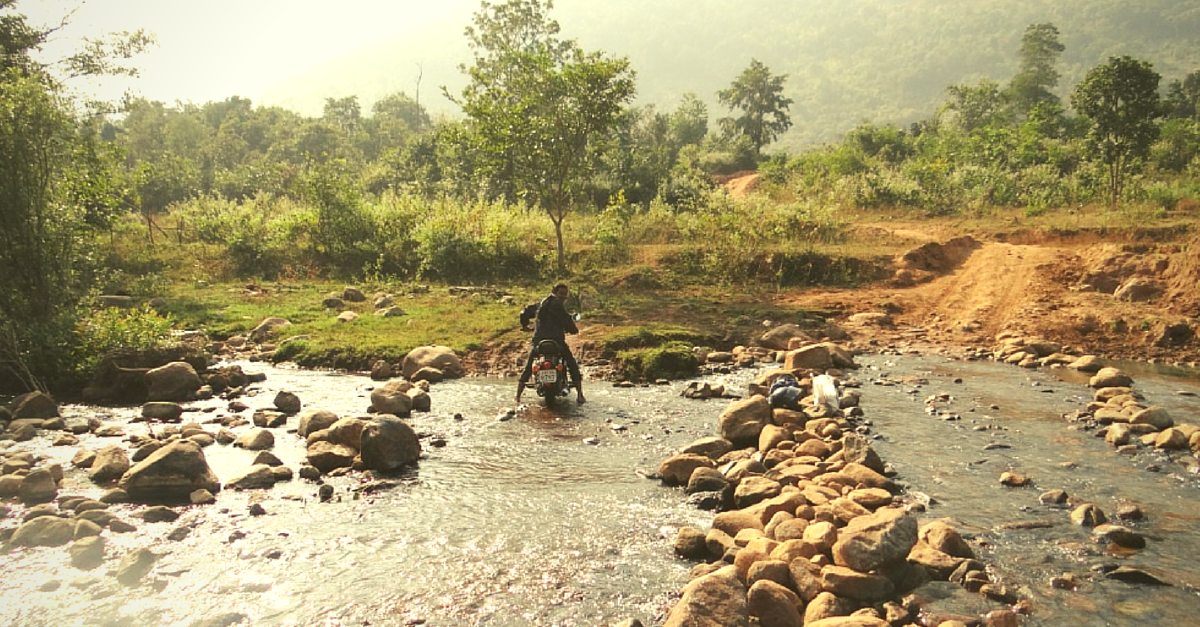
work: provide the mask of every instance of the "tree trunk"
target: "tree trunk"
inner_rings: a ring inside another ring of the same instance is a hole
[[[562,216],[556,219],[552,218],[555,228],[557,243],[557,270],[559,278],[566,277],[565,253],[562,229]]]

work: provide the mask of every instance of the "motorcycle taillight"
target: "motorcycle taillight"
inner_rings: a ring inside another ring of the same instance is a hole
[[[563,370],[563,366],[562,364],[558,364],[556,367],[556,369],[560,371]]]
[[[550,363],[548,362],[544,362],[542,367],[545,369],[548,369],[552,367]]]

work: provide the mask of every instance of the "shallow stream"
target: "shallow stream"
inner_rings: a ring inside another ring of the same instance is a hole
[[[433,413],[413,415],[411,425],[426,437],[420,467],[396,478],[396,487],[366,494],[355,476],[331,478],[338,499],[320,504],[315,484],[296,479],[267,491],[223,492],[214,506],[188,508],[174,523],[142,523],[121,507],[116,513],[140,526],[137,533],[110,535],[109,561],[88,574],[69,567],[65,549],[19,549],[0,562],[5,602],[0,604],[0,625],[29,626],[273,625],[609,625],[630,617],[658,625],[692,565],[671,555],[673,531],[684,524],[706,528],[712,514],[683,505],[684,495],[639,475],[692,439],[712,435],[724,401],[688,401],[678,395],[686,384],[624,390],[594,384],[587,405],[568,404],[557,413],[534,407],[501,421],[515,386],[511,380],[463,379],[433,386]],[[965,534],[988,546],[979,557],[1034,602],[1027,625],[1195,624],[1200,613],[1199,482],[1190,469],[1151,452],[1120,456],[1093,433],[1070,429],[1060,414],[1081,408],[1091,396],[1082,379],[1059,380],[1067,371],[1029,371],[993,363],[950,361],[935,357],[860,356],[862,403],[879,451],[912,493],[931,501],[925,518],[951,517]],[[248,372],[267,372],[256,396],[241,399],[253,408],[270,406],[277,390],[294,391],[307,407],[329,409],[345,416],[365,415],[371,382],[364,377],[242,364]],[[1098,504],[1110,514],[1124,501],[1141,505],[1149,519],[1134,526],[1152,539],[1148,548],[1130,555],[1110,554],[1067,519],[1068,509],[1038,504],[1039,492],[1053,487]],[[1200,393],[1198,382],[1138,373],[1135,385],[1152,403],[1167,406],[1179,422],[1195,422],[1200,400],[1176,392]],[[109,573],[122,553],[146,545],[162,556],[142,587],[124,588]],[[1092,565],[1120,562],[1152,569],[1175,586],[1133,585],[1092,577]],[[248,468],[255,453],[216,444],[205,450],[210,463],[223,480]],[[40,451],[69,468],[62,492],[97,496],[101,492],[68,463],[77,448],[42,445]],[[274,453],[295,470],[304,459],[300,438],[277,429]],[[982,612],[992,605],[976,595],[957,595],[943,602],[963,612]],[[1032,476],[1037,488],[1013,489],[998,485],[999,473],[1012,469]],[[94,413],[122,424],[138,410],[68,407],[64,414]],[[1079,592],[1051,589],[1048,578],[1070,572],[1084,580]],[[194,404],[198,421],[225,411],[225,401]],[[735,393],[742,392],[753,371],[722,377]],[[1048,528],[1005,531],[999,525],[1025,521],[1051,522]],[[930,415],[924,399],[941,392],[951,396]],[[254,501],[267,511],[262,517],[247,514]],[[88,435],[82,446],[108,444]]]

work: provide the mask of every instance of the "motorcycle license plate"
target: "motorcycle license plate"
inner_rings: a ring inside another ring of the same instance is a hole
[[[537,373],[537,379],[539,383],[553,383],[557,382],[557,372],[553,370],[544,370]]]

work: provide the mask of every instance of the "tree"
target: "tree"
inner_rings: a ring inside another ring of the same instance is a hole
[[[670,116],[669,120],[671,135],[676,144],[677,150],[683,146],[702,142],[708,131],[708,106],[693,93],[685,93],[681,103]]]
[[[1052,23],[1041,23],[1028,26],[1023,36],[1019,54],[1019,67],[1010,84],[1008,92],[1019,115],[1026,116],[1039,104],[1059,104],[1059,98],[1051,91],[1057,86],[1060,76],[1055,66],[1059,57],[1066,48],[1058,41],[1059,31]]]
[[[1166,116],[1170,119],[1188,119],[1200,121],[1200,70],[1189,73],[1183,80],[1174,80],[1169,84],[1166,100]]]
[[[1161,115],[1161,105],[1158,93],[1160,77],[1148,62],[1138,60],[1128,56],[1110,58],[1108,62],[1092,69],[1076,87],[1071,96],[1072,106],[1090,121],[1087,137],[1087,145],[1090,153],[1107,166],[1109,205],[1115,207],[1123,190],[1125,176],[1134,161],[1147,155],[1158,134],[1155,120]]]
[[[974,85],[957,84],[947,87],[949,98],[942,108],[943,112],[951,112],[955,114],[954,121],[958,128],[969,133],[975,130],[1003,120],[1007,107],[1007,98],[995,81],[984,77]]]
[[[93,235],[111,218],[119,192],[108,174],[116,164],[111,152],[99,147],[96,129],[75,118],[70,102],[62,96],[61,82],[52,74],[65,67],[68,75],[90,75],[119,72],[122,68],[110,58],[127,58],[147,43],[130,40],[127,47],[115,53],[102,45],[87,47],[79,54],[58,64],[37,63],[30,54],[44,43],[52,30],[30,26],[22,15],[10,12],[16,4],[13,0],[0,0],[0,276],[0,370],[12,376],[0,378],[0,387],[6,393],[17,387],[45,389],[66,379],[74,370],[74,351],[78,344],[76,311],[86,287]]]
[[[761,153],[761,148],[775,139],[793,125],[786,111],[794,101],[782,95],[787,75],[773,76],[767,67],[756,59],[752,59],[750,66],[725,90],[718,92],[719,102],[731,109],[742,109],[743,115],[728,122],[737,133],[748,136],[755,150],[756,155]]]
[[[557,40],[558,24],[547,17],[553,2],[536,0],[509,0],[499,5],[483,2],[467,34],[476,62],[468,71],[470,81],[458,101],[468,117],[468,137],[478,166],[494,180],[506,178],[514,194],[545,211],[556,229],[558,273],[566,273],[562,223],[581,195],[593,167],[589,152],[593,142],[602,139],[618,121],[622,108],[634,95],[633,74],[626,59],[609,59],[598,52],[586,53],[575,42]]]

